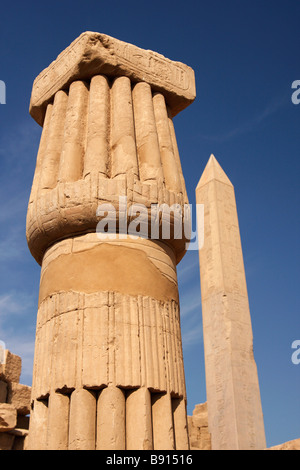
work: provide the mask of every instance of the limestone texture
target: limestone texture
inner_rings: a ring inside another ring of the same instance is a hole
[[[6,431],[10,431],[14,429],[16,425],[16,421],[17,415],[15,407],[13,405],[4,403],[0,403],[0,430],[1,432]]]
[[[30,402],[31,398],[31,387],[19,383],[20,373],[21,375],[22,362],[20,357],[5,349],[4,352],[4,361],[0,366],[0,450],[24,450],[26,447],[29,425]]]
[[[207,406],[207,402],[195,405],[194,411],[192,416],[188,416],[189,439],[190,441],[190,450],[212,450],[211,443],[211,437],[208,431],[208,421]],[[265,450],[277,451],[280,450],[300,450],[300,439],[298,438],[287,442],[264,449]]]
[[[274,446],[273,446],[267,449],[270,450],[274,450],[272,451],[281,450],[300,450],[300,438],[299,438]]]
[[[135,212],[142,204],[146,211],[144,224],[149,228],[150,234],[153,207],[157,207],[159,231],[157,239],[162,239],[162,216],[159,210],[164,205],[179,208],[179,217],[182,222],[181,233],[175,235],[176,215],[170,218],[170,238],[162,240],[174,251],[177,263],[185,255],[187,238],[183,229],[185,220],[184,207],[188,202],[173,123],[168,102],[163,93],[153,92],[150,85],[144,82],[134,84],[125,76],[115,78],[97,75],[88,82],[78,80],[71,83],[68,90],[59,90],[47,107],[27,214],[27,238],[30,251],[40,265],[47,249],[61,239],[96,231],[97,226],[107,213],[101,215],[97,209],[105,204],[109,213],[114,209],[118,211],[116,223],[117,232],[126,232]]]
[[[188,423],[190,446],[190,450],[211,450],[211,436],[208,430],[208,423],[207,402],[201,404],[197,404],[194,409],[192,416],[188,416]]]
[[[253,338],[244,266],[234,191],[233,186],[213,155],[209,160],[196,189],[196,204],[204,204],[204,244],[199,252],[203,326],[208,417],[208,424],[213,450],[264,449],[266,445],[257,369],[253,353]]]
[[[166,94],[173,116],[186,107],[196,98],[194,71],[185,64],[168,59],[156,52],[142,49],[134,45],[124,42],[101,33],[87,31],[83,33],[69,46],[35,79],[32,92],[30,107],[30,114],[42,125],[47,105],[58,91],[67,88],[73,80],[89,80],[94,76],[99,74],[113,77],[120,76],[127,76],[133,83],[144,82],[150,84],[153,90]]]
[[[11,382],[18,383],[20,378],[22,365],[22,362],[20,357],[16,355],[11,353],[8,349],[4,349],[4,360],[2,364],[0,364],[0,380],[5,379],[6,382]]]
[[[172,117],[190,104],[196,96],[193,69],[151,51],[145,51],[99,33],[86,32],[73,42],[33,83],[30,113],[43,127],[27,214],[27,238],[30,251],[41,267],[41,273],[32,387],[30,427],[28,449],[100,449],[122,450],[189,449],[186,409],[186,398],[176,266],[185,254],[186,246],[184,205],[188,202]],[[157,210],[157,233],[151,238],[151,232],[131,234],[129,228],[140,214],[139,228],[151,229],[153,224],[153,205]],[[178,208],[166,216],[160,209],[163,205]],[[170,234],[164,237],[163,226],[168,215]],[[180,221],[179,235],[174,231]]]

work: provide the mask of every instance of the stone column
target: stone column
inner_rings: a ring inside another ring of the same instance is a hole
[[[41,273],[32,390],[31,448],[86,449],[188,449],[185,382],[182,351],[176,266],[185,254],[186,244],[184,233],[184,204],[188,203],[172,118],[195,99],[194,76],[192,69],[178,62],[173,62],[152,51],[145,51],[102,34],[86,32],[74,41],[34,82],[30,110],[32,116],[43,128],[27,215],[27,238],[30,251],[41,267]],[[39,433],[37,428],[41,422],[46,423],[47,432]],[[161,417],[166,417],[163,434],[159,435]],[[171,234],[165,236],[166,222]],[[172,206],[171,214],[165,209]],[[153,239],[151,228],[155,227]]]
[[[212,154],[196,188],[196,204],[204,204],[204,246],[199,250],[202,305],[203,326],[209,430],[211,434],[213,450],[254,450],[264,449],[266,445],[257,369],[253,354],[253,342],[251,321],[239,228],[234,189],[230,181]]]

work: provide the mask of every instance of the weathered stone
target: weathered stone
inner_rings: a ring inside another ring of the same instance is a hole
[[[190,450],[211,450],[211,436],[208,429],[207,401],[204,403],[195,405],[195,407],[193,411],[193,415],[188,417],[188,423],[190,443]]]
[[[5,432],[0,432],[0,450],[12,450],[14,444],[15,436],[9,433]]]
[[[199,251],[203,326],[208,414],[208,426],[211,434],[213,450],[256,449],[264,449],[266,445],[264,426],[256,364],[253,355],[253,342],[247,290],[234,191],[233,186],[212,154],[196,189],[196,204],[204,204],[204,244]]]
[[[189,448],[188,424],[186,410],[186,399],[182,398],[172,398],[172,410],[173,416],[174,436],[175,450],[188,450]]]
[[[52,393],[49,398],[49,405],[48,424],[49,432],[47,436],[47,450],[68,450],[68,440],[69,416],[70,400],[68,395],[64,395],[60,393]],[[56,430],[55,432],[52,432],[52,428]]]
[[[208,428],[201,428],[200,439],[200,449],[203,450],[212,450],[211,447],[211,435],[208,430]]]
[[[17,383],[13,382],[9,383],[8,391],[7,402],[13,405],[16,409],[19,415],[26,415],[30,413],[30,405],[31,391],[31,387]]]
[[[77,389],[71,394],[70,403],[69,450],[95,450],[96,438],[96,399],[94,393],[83,389]],[[53,428],[53,433],[55,428]]]
[[[162,92],[167,97],[168,103],[172,110],[173,116],[190,104],[195,98],[195,80],[193,70],[184,64],[172,61],[157,53],[149,50],[145,50],[103,34],[92,32],[84,32],[47,67],[35,80],[33,87],[30,108],[30,112],[33,118],[42,126],[46,107],[57,91],[67,88],[73,80],[87,80],[98,74],[110,76],[127,76],[134,82],[146,82],[150,84],[153,90]]]
[[[12,430],[9,432],[15,436],[19,437],[23,437],[23,438],[27,436],[28,434],[28,430],[16,427]]]
[[[16,382],[18,383],[20,378],[22,365],[22,362],[20,357],[16,355],[11,353],[8,349],[4,350],[4,361],[0,366],[0,379],[2,378],[3,380],[3,377],[6,382]]]
[[[7,395],[7,383],[1,380],[0,381],[0,403],[6,403]]]
[[[151,395],[148,389],[144,387],[139,388],[139,389],[129,392],[126,402],[126,450],[153,450],[152,420],[151,417]],[[130,423],[135,423],[134,426]],[[138,420],[135,419],[139,416]]]
[[[28,440],[27,442],[29,450],[47,450],[47,444],[48,404],[48,400],[47,399],[43,400],[34,400],[30,415],[30,422]]]
[[[26,450],[25,448],[25,444],[27,436],[23,436],[15,435],[13,445],[11,450],[20,450],[18,451]]]
[[[195,405],[195,408],[193,412],[193,422],[194,426],[201,428],[203,427],[207,427],[208,425],[207,405],[206,401],[205,403],[201,404]]]
[[[188,449],[186,398],[180,325],[179,302],[176,266],[186,252],[185,217],[184,204],[188,203],[172,118],[195,98],[194,73],[189,67],[98,33],[83,34],[37,77],[33,85],[30,112],[43,128],[27,215],[27,239],[31,253],[42,267],[41,274],[32,391],[32,407],[28,440],[28,449],[125,449],[181,448]],[[107,238],[107,227],[115,216],[115,225]],[[171,232],[165,235],[164,223]],[[156,221],[155,232],[150,232]],[[162,211],[171,206],[170,212]],[[153,204],[157,211],[153,216]]]
[[[17,421],[16,428],[21,429],[28,430],[29,428],[29,416],[22,415],[18,415],[17,417]]]
[[[117,387],[110,386],[101,391],[98,399],[97,406],[97,450],[121,450],[125,449],[126,430],[125,429],[125,393]]]
[[[300,438],[293,440],[291,440],[279,445],[273,446],[267,449],[268,450],[300,450]]]
[[[105,115],[100,120],[98,102],[102,83],[91,80],[89,92],[85,83],[79,81],[71,83],[69,96],[61,90],[56,95],[53,103],[48,105],[27,216],[27,237],[30,250],[37,262],[41,263],[46,250],[58,240],[86,232],[95,232],[103,216],[97,210],[99,204],[109,204],[118,210],[116,216],[116,224],[122,232],[126,231],[132,219],[126,205],[143,203],[148,210],[144,220],[150,234],[153,205],[159,210],[165,204],[178,207],[177,215],[169,217],[170,237],[163,240],[176,254],[177,263],[182,258],[186,250],[186,236],[181,223],[184,219],[184,204],[188,202],[177,146],[173,123],[163,95],[157,93],[152,97],[152,92],[143,88],[137,93],[132,93],[139,86],[148,84],[138,83],[132,92],[129,77],[117,77],[112,87],[106,90],[111,106],[104,104],[100,108]],[[124,210],[120,212],[120,196],[127,198]],[[155,238],[162,238],[162,220],[158,216],[159,233]],[[175,226],[179,226],[180,233],[175,235]],[[99,155],[99,144],[102,151]],[[71,143],[73,138],[75,147]]]
[[[172,412],[171,398],[169,394],[157,394],[153,397],[152,408],[152,419],[154,448],[158,450],[175,450],[173,423]]]
[[[17,412],[14,406],[10,404],[2,403],[0,403],[0,433],[3,432],[9,431],[15,428],[17,420]]]

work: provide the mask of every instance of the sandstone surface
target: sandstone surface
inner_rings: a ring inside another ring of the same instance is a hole
[[[234,189],[229,179],[212,154],[196,188],[196,203],[204,205],[204,245],[199,251],[203,328],[208,416],[208,424],[213,450],[257,450],[266,448],[266,443],[257,369],[253,353],[253,338],[246,281]]]

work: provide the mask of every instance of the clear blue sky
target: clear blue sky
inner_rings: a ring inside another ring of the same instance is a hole
[[[39,267],[30,255],[25,238],[25,219],[41,128],[29,117],[28,108],[33,80],[48,64],[84,30],[98,31],[144,48],[157,51],[169,58],[187,63],[196,71],[197,100],[174,120],[190,203],[195,204],[195,188],[211,152],[215,155],[235,187],[254,336],[254,353],[258,368],[268,447],[300,437],[300,366],[292,363],[292,341],[300,339],[299,316],[299,153],[300,105],[291,103],[292,81],[300,79],[299,44],[300,2],[296,0],[222,0],[173,2],[169,1],[62,1],[49,2],[27,1],[6,2],[1,6],[0,23],[0,79],[7,84],[7,104],[0,106],[0,193],[1,201],[0,224],[0,338],[12,352],[20,355],[23,360],[22,383],[31,384],[39,276]],[[182,327],[189,415],[196,404],[206,401],[198,253],[190,250],[178,267],[181,301]]]

